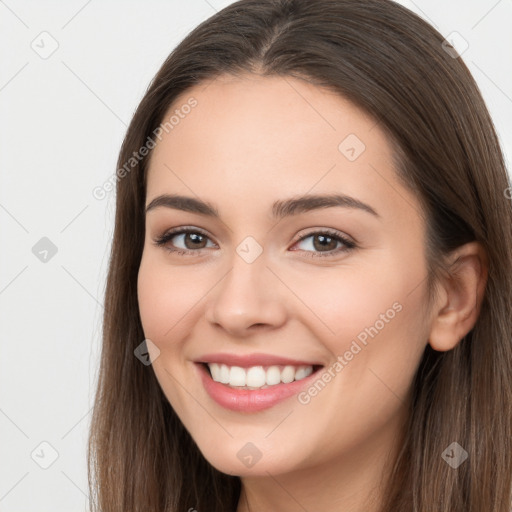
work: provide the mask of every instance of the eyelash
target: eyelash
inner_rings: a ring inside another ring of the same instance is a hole
[[[294,245],[314,235],[327,235],[337,241],[341,242],[346,246],[343,248],[325,252],[302,251],[314,258],[319,257],[332,257],[340,253],[349,251],[356,248],[357,246],[354,242],[345,237],[339,231],[329,229],[319,231],[311,232],[303,236],[294,242]],[[173,249],[164,245],[177,235],[192,233],[201,235],[209,238],[207,234],[198,228],[177,228],[168,232],[154,240],[154,244],[159,247],[162,247],[166,250],[177,255],[198,255],[201,249],[195,250]]]

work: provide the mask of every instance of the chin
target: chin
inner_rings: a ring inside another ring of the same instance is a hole
[[[267,447],[260,447],[264,443],[253,442],[246,440],[241,440],[231,439],[231,441],[223,444],[218,443],[215,447],[210,443],[204,451],[199,443],[198,445],[204,457],[214,468],[223,473],[242,477],[251,476],[265,476],[285,473],[292,470],[293,460],[292,454],[288,454],[284,452],[277,453],[277,448],[267,443]]]

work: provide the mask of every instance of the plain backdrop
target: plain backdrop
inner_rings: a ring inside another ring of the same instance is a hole
[[[115,195],[113,191],[100,201],[91,193],[115,172],[118,152],[129,122],[152,77],[170,52],[192,28],[231,2],[210,0],[170,1],[126,1],[72,0],[67,2],[0,0],[0,174],[0,314],[0,512],[67,512],[88,510],[86,442],[98,369],[105,280],[113,226]],[[400,2],[434,25],[446,37],[455,30],[469,45],[462,56],[478,83],[496,125],[510,170],[512,151],[512,0],[417,0]]]

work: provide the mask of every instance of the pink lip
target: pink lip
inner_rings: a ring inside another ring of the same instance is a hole
[[[322,364],[317,362],[303,361],[282,357],[276,356],[269,354],[258,353],[242,355],[237,355],[230,353],[217,353],[213,354],[206,354],[195,360],[196,363],[214,363],[225,364],[229,366],[237,366],[245,368],[253,366],[291,365],[296,366],[306,365],[321,366]]]
[[[267,409],[300,392],[301,389],[310,385],[313,379],[317,378],[318,371],[314,371],[311,375],[303,379],[286,384],[282,383],[263,389],[250,390],[246,389],[236,389],[224,384],[216,382],[212,379],[206,365],[202,363],[196,363],[195,365],[198,370],[206,391],[213,400],[224,408],[234,411],[251,413]]]

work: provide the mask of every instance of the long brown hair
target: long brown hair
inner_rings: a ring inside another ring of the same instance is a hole
[[[464,62],[443,45],[443,36],[418,16],[390,0],[240,0],[200,24],[174,49],[153,79],[130,124],[119,155],[118,166],[126,171],[118,173],[115,224],[106,289],[101,360],[88,448],[91,510],[106,512],[236,511],[241,486],[240,478],[217,471],[204,458],[161,391],[153,370],[134,357],[134,350],[144,339],[137,302],[137,276],[144,244],[147,157],[139,160],[127,172],[126,163],[150,138],[177,97],[191,86],[223,74],[253,73],[297,77],[340,94],[370,114],[389,138],[395,151],[397,176],[418,195],[428,221],[428,259],[431,285],[442,269],[443,256],[462,244],[476,239],[486,249],[489,268],[485,295],[476,325],[452,351],[436,352],[428,344],[414,380],[409,417],[397,459],[393,465],[381,512],[510,512],[512,475],[512,206],[506,192],[510,184],[494,125],[476,84]],[[455,441],[469,453],[469,458],[455,470],[440,455]]]

